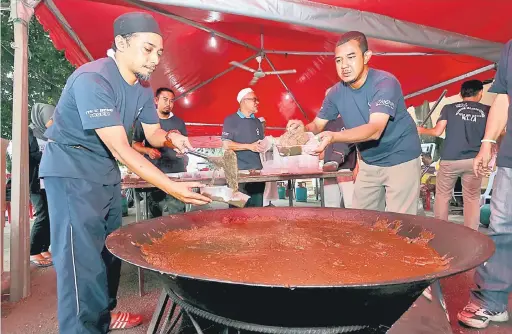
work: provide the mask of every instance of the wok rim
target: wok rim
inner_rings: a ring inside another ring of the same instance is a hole
[[[415,276],[397,280],[366,283],[350,283],[338,285],[292,285],[255,283],[225,280],[201,277],[174,272],[164,271],[150,265],[141,256],[141,260],[133,259],[126,259],[116,254],[116,249],[113,249],[113,243],[124,237],[123,233],[127,234],[135,225],[140,226],[144,224],[156,223],[166,217],[203,214],[212,210],[199,210],[176,215],[172,215],[139,221],[119,228],[108,236],[105,242],[105,246],[113,255],[126,262],[138,267],[164,275],[170,275],[173,279],[182,278],[206,282],[254,287],[281,288],[293,290],[298,289],[308,289],[373,288],[384,286],[394,286],[408,284],[414,284],[427,281],[433,281],[463,273],[473,269],[485,262],[495,253],[495,244],[489,236],[459,224],[428,217],[413,215],[369,210],[330,208],[306,207],[279,207],[280,210],[299,211],[337,211],[341,212],[346,211],[356,212],[369,214],[374,212],[375,218],[385,218],[385,216],[394,216],[398,215],[405,218],[409,216],[412,221],[410,224],[418,226],[418,224],[414,224],[414,218],[427,219],[433,222],[444,224],[449,224],[450,227],[468,234],[473,234],[477,239],[481,239],[482,254],[478,257],[478,261],[471,259],[471,264],[461,267],[457,267],[449,266],[448,268],[429,275]],[[214,211],[224,211],[239,210],[250,211],[275,210],[275,208],[245,208],[241,209],[217,209]],[[130,241],[133,247],[137,247]]]

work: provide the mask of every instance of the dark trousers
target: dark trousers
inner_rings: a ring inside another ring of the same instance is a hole
[[[149,212],[149,217],[152,218],[161,217],[163,213],[163,209],[167,209],[168,214],[184,213],[186,208],[185,204],[174,197],[170,195],[159,189],[155,189],[147,193],[147,197]]]
[[[251,207],[263,207],[263,196],[265,188],[265,182],[253,182],[251,183],[245,183],[239,184],[239,191],[251,197],[247,202],[245,206],[246,208]],[[230,205],[229,208],[236,208]]]
[[[30,193],[30,197],[35,213],[35,220],[33,224],[31,232],[30,255],[37,255],[43,252],[47,252],[49,250],[50,242],[50,222],[48,210],[47,196],[45,190],[41,190],[38,192]]]
[[[119,185],[103,185],[80,179],[52,177],[46,177],[44,181],[48,199],[51,228],[51,240],[54,266],[57,274],[57,287],[59,332],[65,334],[81,333],[93,334],[108,333],[110,321],[110,311],[114,309],[117,303],[116,297],[119,284],[121,261],[110,253],[105,247],[105,240],[108,235],[121,226],[122,218],[121,190]]]

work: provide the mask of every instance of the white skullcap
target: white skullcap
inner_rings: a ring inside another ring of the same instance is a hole
[[[261,121],[260,122],[264,123],[265,122],[266,122],[265,118],[263,117],[261,117],[257,118]]]
[[[241,103],[241,101],[245,96],[254,91],[250,88],[244,88],[238,93],[237,98],[238,103]]]

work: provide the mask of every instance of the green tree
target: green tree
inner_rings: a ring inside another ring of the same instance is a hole
[[[63,53],[55,49],[48,34],[44,30],[40,23],[34,18],[30,21],[28,32],[29,36],[28,43],[29,54],[28,67],[28,97],[29,111],[34,103],[45,103],[56,105],[69,75],[73,72],[74,68],[66,59]],[[13,28],[13,24],[9,20],[9,11],[1,11],[1,36],[0,40],[1,46],[1,78],[1,130],[0,134],[2,138],[12,139],[12,98],[14,63],[14,50],[10,45],[14,41]]]

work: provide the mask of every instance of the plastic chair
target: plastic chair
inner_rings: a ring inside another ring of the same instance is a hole
[[[484,206],[484,205],[489,203],[491,198],[491,193],[494,181],[497,171],[497,168],[495,172],[494,170],[489,177],[488,183],[485,192],[481,195],[480,200],[480,207]]]

